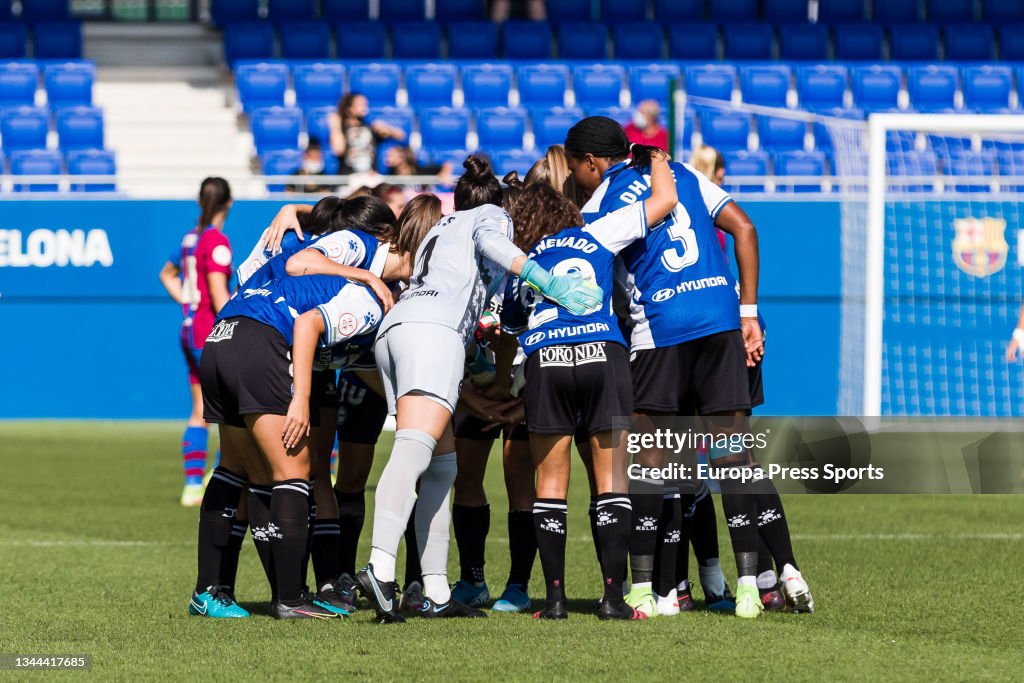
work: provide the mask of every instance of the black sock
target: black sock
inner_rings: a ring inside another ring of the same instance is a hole
[[[310,489],[309,481],[304,479],[290,479],[275,482],[271,499],[269,534],[271,538],[272,560],[276,579],[278,600],[287,605],[300,604],[305,588],[306,562],[306,550],[308,546],[309,503]]]
[[[220,585],[229,591],[233,592],[236,579],[240,553],[249,521],[236,519],[231,528],[231,535],[228,546],[224,550],[222,556],[220,579]]]
[[[602,561],[601,548],[598,531],[597,520],[597,503],[598,497],[591,495],[588,514],[593,543],[597,558],[599,567]]]
[[[508,512],[508,530],[510,550],[510,569],[507,583],[519,585],[526,591],[528,587],[537,550],[537,542],[534,527],[532,510],[517,510]]]
[[[654,558],[658,535],[658,519],[661,513],[662,503],[663,483],[659,481],[643,480],[633,480],[630,484],[630,496],[632,507],[632,529],[630,543],[630,571],[632,583],[649,583],[653,582]]]
[[[655,565],[653,589],[658,596],[666,597],[676,586],[676,582],[678,555],[678,547],[681,543],[682,511],[680,495],[678,490],[674,487],[666,487],[663,499],[662,511],[658,524],[658,535],[655,556]]]
[[[270,506],[272,490],[268,487],[250,485],[248,503],[250,522],[251,535],[270,587],[272,601],[277,599],[277,586],[272,558],[270,527]]]
[[[533,512],[535,533],[545,579],[548,600],[565,600],[564,578],[567,522],[567,505],[565,499],[544,499],[538,498],[534,504]]]
[[[770,569],[772,558],[780,572],[787,563],[791,565],[799,571],[794,555],[791,538],[782,502],[775,486],[771,480],[764,478],[755,483],[758,491],[756,496],[758,511],[758,530],[763,543],[771,555],[767,562]]]
[[[326,583],[334,581],[340,574],[341,537],[339,519],[314,519],[312,527],[312,537],[311,550],[312,564],[317,588]]]
[[[695,500],[693,494],[681,494],[680,503],[682,515],[680,529],[680,541],[677,547],[676,570],[675,580],[677,588],[685,582],[688,583],[689,561],[689,548],[691,540],[693,518],[695,511]]]
[[[490,505],[476,506],[466,506],[455,504],[452,508],[452,522],[460,559],[461,580],[478,584],[485,581],[484,571],[486,539],[489,532],[490,518]]]
[[[406,545],[405,587],[414,582],[418,582],[422,583],[422,571],[420,563],[420,556],[421,550],[418,545],[417,536],[415,529],[415,521],[416,517],[414,504],[411,512],[404,536]]]
[[[719,559],[719,553],[717,523],[717,516],[713,496],[704,484],[696,495],[691,523],[690,536],[695,556],[700,564],[705,565],[710,561]]]
[[[200,512],[197,555],[198,565],[196,592],[202,593],[212,586],[220,584],[224,554],[231,542],[231,533],[242,491],[245,484],[244,478],[218,466],[214,471],[205,491]]]
[[[739,577],[755,577],[757,572],[758,554],[760,539],[757,527],[757,500],[751,489],[751,482],[742,483],[738,478],[723,477],[720,481],[723,508],[726,518]]]
[[[627,561],[632,523],[632,509],[628,494],[621,493],[606,493],[598,496],[596,500],[596,527],[601,549],[600,556],[605,599],[615,601],[623,599],[622,585],[626,578]]]
[[[340,546],[339,573],[347,573],[353,577],[356,572],[356,559],[360,534],[364,524],[365,514],[365,489],[352,493],[347,493],[335,490],[335,496],[338,504],[340,532]]]

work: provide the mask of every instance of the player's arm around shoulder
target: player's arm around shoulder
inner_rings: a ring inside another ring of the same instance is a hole
[[[513,243],[514,231],[512,220],[503,209],[495,205],[488,204],[477,208],[473,220],[472,236],[477,249],[485,256],[506,270],[518,274],[517,270],[513,269],[513,263],[519,259],[525,260],[525,254]]]

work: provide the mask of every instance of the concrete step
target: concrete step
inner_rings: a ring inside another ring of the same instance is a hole
[[[212,67],[220,64],[222,53],[220,33],[199,24],[146,24],[86,23],[84,37],[84,57],[95,60],[98,65],[157,67],[169,64],[192,67]]]

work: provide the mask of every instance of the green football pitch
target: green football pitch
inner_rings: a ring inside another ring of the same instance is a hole
[[[180,508],[180,425],[170,423],[0,423],[0,596],[0,654],[92,654],[94,674],[110,679],[253,680],[334,678],[340,680],[639,680],[1019,679],[1024,671],[1024,620],[1021,616],[1021,572],[1024,565],[1024,499],[1012,496],[787,496],[785,500],[798,558],[814,593],[817,611],[811,615],[770,614],[751,622],[700,611],[645,622],[603,623],[588,613],[601,585],[588,527],[586,480],[578,470],[570,493],[567,586],[574,611],[567,622],[540,624],[526,615],[493,614],[485,620],[377,626],[365,609],[346,622],[276,622],[265,615],[269,591],[249,540],[243,550],[237,591],[240,602],[255,612],[251,619],[223,623],[187,616],[186,607],[195,576],[196,510]],[[492,594],[500,593],[507,570],[506,504],[498,459],[493,455],[487,478],[492,514],[487,567]],[[721,542],[727,574],[732,566],[723,522]],[[536,562],[531,594],[541,594],[540,562]],[[378,451],[378,473],[391,440],[385,434]],[[368,557],[370,509],[359,559]]]

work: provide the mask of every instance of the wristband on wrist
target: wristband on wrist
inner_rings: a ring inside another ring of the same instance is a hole
[[[757,306],[756,304],[740,304],[740,318],[757,318],[758,315]]]
[[[1016,328],[1013,332],[1012,337],[1020,346],[1024,346],[1024,328]]]

